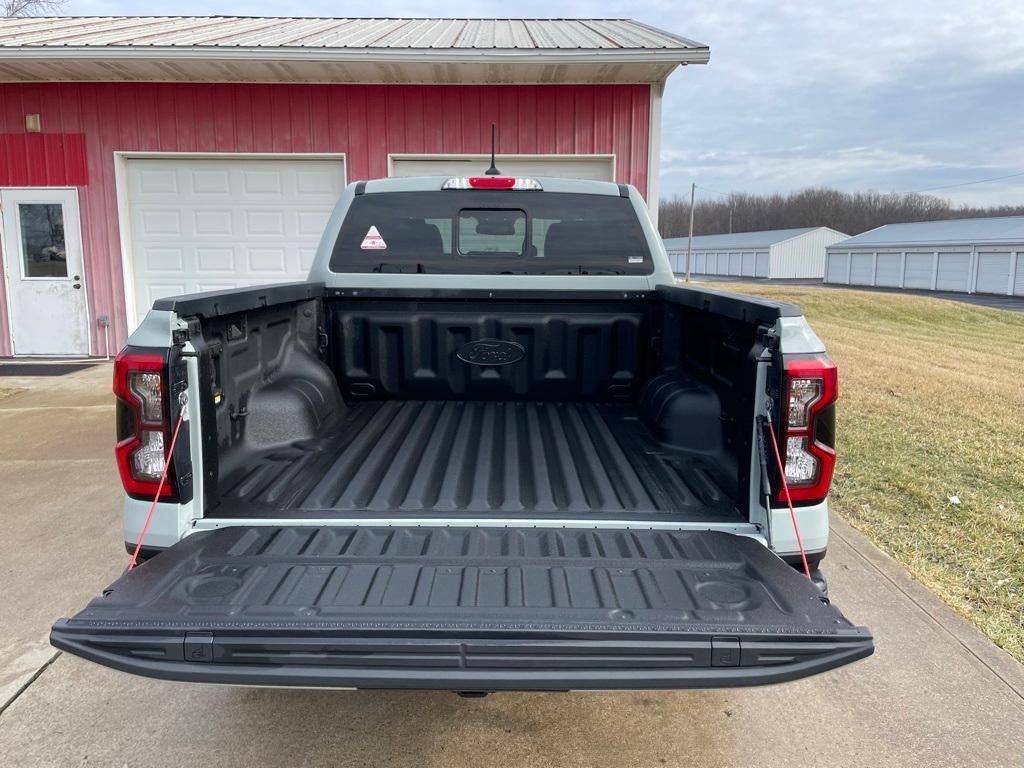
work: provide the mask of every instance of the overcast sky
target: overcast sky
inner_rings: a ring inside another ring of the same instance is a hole
[[[669,80],[663,114],[662,194],[688,193],[691,180],[710,190],[764,192],[793,190],[816,184],[851,190],[911,191],[1024,172],[1024,0],[949,1],[872,0],[783,3],[769,0],[574,2],[519,0],[515,4],[469,0],[450,1],[346,3],[305,0],[288,2],[177,0],[174,14],[445,16],[496,16],[514,10],[515,16],[630,17],[710,45],[711,64],[680,69]],[[934,192],[961,204],[1024,204],[1024,176]],[[70,0],[66,14],[155,14],[169,12],[166,4],[143,0]]]

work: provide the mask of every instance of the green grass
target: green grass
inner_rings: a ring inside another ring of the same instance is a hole
[[[715,287],[797,302],[839,366],[841,395],[837,413],[838,465],[830,499],[831,507],[1019,660],[1024,662],[1024,314],[917,296],[810,287],[722,284]]]

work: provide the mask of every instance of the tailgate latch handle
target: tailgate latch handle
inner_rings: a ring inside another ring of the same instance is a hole
[[[741,651],[739,638],[730,637],[714,637],[711,641],[711,667],[736,667],[740,666],[740,657]]]
[[[187,632],[183,641],[183,652],[185,661],[192,662],[209,663],[213,661],[213,655],[214,637],[212,632]]]

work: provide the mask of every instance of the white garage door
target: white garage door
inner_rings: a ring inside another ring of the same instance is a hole
[[[613,158],[605,156],[522,156],[498,155],[496,162],[497,169],[504,175],[522,177],[544,176],[564,178],[576,178],[607,181],[614,181]],[[445,175],[454,176],[482,176],[491,163],[488,155],[454,155],[441,158],[429,158],[391,157],[391,175],[400,177]]]
[[[154,299],[186,293],[305,279],[326,221],[345,184],[343,160],[279,158],[271,159],[233,158],[173,158],[127,160],[126,189],[129,229],[129,254],[137,321],[142,319]]]
[[[872,253],[851,253],[850,276],[850,283],[856,285],[872,285],[873,281],[874,257]]]
[[[933,253],[907,253],[906,258],[904,280],[904,287],[914,289],[930,289],[932,285],[933,270],[935,265]]]
[[[830,283],[845,283],[847,279],[847,272],[849,265],[849,254],[845,253],[837,253],[829,252],[827,255],[825,282]]]
[[[976,285],[975,290],[980,293],[1006,294],[1009,286],[1013,254],[1006,252],[978,252]]]
[[[969,288],[970,264],[970,253],[962,252],[939,253],[938,269],[936,280],[936,290],[967,292]]]
[[[875,278],[875,285],[886,287],[899,287],[900,283],[902,257],[900,253],[887,253],[879,252],[876,257]]]

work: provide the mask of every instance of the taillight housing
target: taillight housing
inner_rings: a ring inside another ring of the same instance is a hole
[[[834,446],[835,403],[838,396],[838,379],[836,365],[827,354],[812,355],[786,358],[783,399],[784,411],[782,420],[783,436],[780,451],[785,461],[785,473],[791,499],[794,503],[811,504],[825,500],[833,476],[836,456]],[[780,484],[775,501],[784,504],[786,500]]]
[[[156,496],[162,474],[168,461],[167,448],[169,441],[169,412],[167,398],[166,360],[162,354],[138,352],[126,347],[115,359],[113,389],[117,402],[117,441],[115,455],[124,490],[132,497],[151,499]],[[176,497],[171,472],[160,492],[160,500],[173,501]]]

